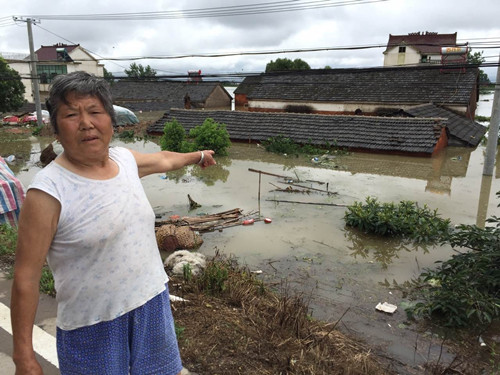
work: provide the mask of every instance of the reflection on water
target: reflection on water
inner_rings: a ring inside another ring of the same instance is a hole
[[[428,254],[430,245],[414,244],[410,241],[403,239],[388,237],[381,238],[373,235],[364,233],[355,228],[346,227],[344,234],[349,243],[348,248],[352,250],[351,255],[355,258],[370,259],[379,264],[385,269],[392,264],[394,260],[400,257],[400,251],[409,252],[422,250],[423,254]]]

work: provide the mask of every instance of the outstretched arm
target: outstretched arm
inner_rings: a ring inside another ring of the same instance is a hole
[[[195,164],[199,164],[202,169],[217,164],[213,157],[215,153],[213,150],[206,150],[187,153],[180,153],[168,151],[162,151],[154,153],[141,153],[130,149],[136,160],[139,171],[139,176],[142,177],[155,173],[162,173],[179,169],[185,166]]]
[[[16,375],[27,374],[42,374],[41,368],[35,357],[32,340],[32,334],[39,296],[39,284],[42,268],[49,248],[56,231],[60,210],[60,203],[53,197],[37,189],[29,189],[21,209],[18,231],[18,237],[11,302],[11,316],[14,348],[13,353],[13,359],[16,365]]]

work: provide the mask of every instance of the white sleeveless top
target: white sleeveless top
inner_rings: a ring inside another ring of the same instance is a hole
[[[62,204],[58,226],[47,257],[48,263],[54,275],[58,303],[57,326],[65,331],[114,319],[142,305],[163,291],[168,278],[165,272],[156,241],[154,226],[155,216],[141,184],[135,159],[130,151],[124,148],[118,147],[109,149],[109,157],[119,165],[119,175],[107,180],[95,180],[82,177],[53,162],[38,173],[29,187],[41,190],[56,198]]]

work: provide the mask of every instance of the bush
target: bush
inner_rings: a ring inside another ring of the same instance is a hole
[[[160,139],[160,146],[162,150],[167,150],[177,152],[190,152],[198,150],[210,149],[215,151],[217,155],[227,155],[227,149],[231,144],[228,133],[226,129],[226,125],[217,123],[212,119],[206,119],[202,125],[196,127],[189,132],[189,137],[193,139],[192,142],[186,140],[186,132],[182,125],[174,118],[171,122],[167,122],[164,127],[164,133]]]
[[[418,243],[430,243],[439,241],[446,237],[450,229],[450,223],[449,219],[443,219],[439,217],[436,210],[431,210],[425,205],[421,209],[416,202],[406,201],[402,201],[398,204],[390,203],[379,203],[376,198],[366,197],[366,203],[356,202],[352,205],[347,207],[344,217],[345,222],[349,226],[357,228],[365,232],[386,236],[398,236],[408,238]]]
[[[160,139],[160,146],[162,150],[166,150],[176,152],[184,152],[185,145],[186,141],[185,140],[186,134],[184,128],[175,118],[171,121],[165,123],[164,128],[164,133]]]
[[[207,118],[200,127],[198,126],[191,130],[189,134],[190,138],[194,138],[195,149],[199,150],[208,149],[214,150],[216,154],[222,156],[227,155],[227,150],[231,145],[229,135],[226,129],[226,125],[215,122],[212,118]]]
[[[457,227],[455,232],[451,233],[448,240],[452,247],[470,249],[465,252],[460,252],[445,262],[439,262],[439,267],[435,270],[425,270],[415,282],[417,286],[414,290],[415,296],[423,300],[405,310],[410,317],[419,316],[426,318],[438,316],[444,319],[447,326],[466,326],[476,324],[482,325],[490,323],[494,319],[500,317],[500,217],[493,216],[487,221],[495,226],[480,228],[474,225],[461,225]],[[496,195],[500,197],[500,191]]]

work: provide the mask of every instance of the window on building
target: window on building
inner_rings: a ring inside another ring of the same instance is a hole
[[[399,53],[405,53],[406,51],[406,46],[400,46],[399,49]]]
[[[67,74],[67,66],[65,65],[37,65],[37,73],[39,74],[40,78],[40,83],[45,84],[51,83],[53,78],[58,75],[61,74]]]

